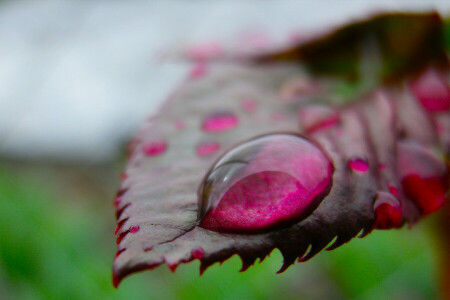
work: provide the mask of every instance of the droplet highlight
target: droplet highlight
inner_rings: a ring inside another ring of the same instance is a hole
[[[282,226],[286,226],[299,221],[310,214],[330,191],[332,182],[332,176],[334,169],[330,160],[324,151],[316,144],[301,136],[293,134],[271,134],[252,139],[239,145],[228,152],[219,159],[207,174],[199,190],[199,213],[198,218],[200,226],[207,229],[222,232],[253,233],[267,231]]]
[[[131,233],[135,233],[139,231],[140,230],[140,226],[138,225],[132,225],[131,227],[130,225],[129,232]]]
[[[203,121],[201,126],[204,131],[209,132],[219,132],[229,130],[237,126],[238,124],[238,119],[236,115],[230,112],[217,112],[219,113],[214,113],[206,117]]]

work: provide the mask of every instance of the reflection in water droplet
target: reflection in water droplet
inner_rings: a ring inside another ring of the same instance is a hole
[[[137,233],[135,232],[139,231],[140,228],[139,225],[132,225],[131,227],[130,225],[129,232],[132,233]]]
[[[414,202],[424,215],[435,211],[445,204],[445,196],[449,188],[449,175],[448,170],[444,162],[432,152],[420,144],[412,141],[401,141],[398,145],[398,165],[399,173],[405,195]]]
[[[368,171],[369,167],[369,166],[368,162],[364,160],[359,158],[355,158],[348,161],[348,165],[351,170],[355,170],[354,171],[363,173]]]
[[[161,154],[165,152],[167,148],[167,143],[163,140],[157,140],[153,141],[147,142],[143,145],[142,150],[146,156],[156,156]]]
[[[234,128],[238,123],[238,118],[233,113],[229,112],[218,112],[220,113],[216,113],[212,114],[205,118],[202,124],[202,129],[207,132],[218,132],[228,130]]]
[[[387,229],[396,228],[401,226],[403,222],[403,213],[401,204],[397,198],[387,192],[379,191],[374,204],[375,220],[374,228],[381,229]]]
[[[435,112],[444,112],[450,110],[450,88],[447,83],[444,77],[435,70],[429,69],[422,74],[419,78],[411,82],[411,89],[415,96],[428,111]]]
[[[332,180],[333,167],[327,155],[315,144],[300,136],[292,134],[271,134],[256,138],[241,144],[225,154],[211,169],[206,176],[199,190],[199,221],[201,227],[215,231],[228,232],[251,233],[265,231],[284,225],[288,225],[297,222],[310,214],[330,191]]]
[[[202,142],[204,143],[199,143],[196,148],[196,152],[198,156],[206,156],[212,154],[216,152],[220,149],[220,147],[219,143],[215,142]]]

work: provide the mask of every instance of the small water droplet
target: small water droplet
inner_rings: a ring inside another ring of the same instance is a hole
[[[435,112],[444,112],[450,110],[450,88],[442,74],[437,71],[433,69],[429,69],[423,73],[415,80],[411,82],[411,89],[415,96],[428,111]]]
[[[310,134],[321,130],[325,130],[334,127],[339,124],[340,119],[339,115],[336,111],[329,107],[321,105],[312,105],[301,108],[298,113],[301,126],[305,129],[306,132]]]
[[[207,156],[212,154],[216,152],[220,149],[220,147],[219,143],[215,142],[201,142],[203,143],[199,143],[196,148],[196,152],[198,156]]]
[[[270,119],[276,122],[285,121],[287,119],[286,115],[282,112],[273,112],[270,117],[272,118]]]
[[[303,137],[292,134],[271,134],[252,139],[239,145],[228,152],[218,160],[207,174],[199,190],[199,222],[201,227],[215,231],[226,232],[252,233],[270,230],[279,226],[292,224],[306,217],[318,206],[320,202],[330,191],[332,180],[333,167],[329,159],[319,146]]]
[[[140,230],[140,226],[138,225],[132,225],[131,227],[130,225],[129,232],[131,233],[135,233]]]
[[[197,248],[193,250],[192,250],[191,254],[194,259],[202,259],[204,255],[204,250],[201,248]]]
[[[369,169],[369,164],[366,160],[359,158],[354,158],[350,160],[349,159],[348,164],[349,168],[354,171],[363,173],[368,171]]]
[[[191,46],[188,50],[187,53],[188,58],[192,59],[193,60],[206,60],[220,57],[223,53],[223,52],[222,48],[220,44],[216,42],[210,42],[208,43],[199,44]]]
[[[205,118],[202,124],[202,129],[207,132],[218,132],[222,131],[229,130],[237,126],[238,122],[238,120],[237,116],[230,112],[217,112],[219,113],[214,113],[210,115]]]
[[[435,211],[444,205],[449,186],[449,173],[447,168],[445,162],[424,146],[416,142],[410,141],[402,141],[398,143],[398,164],[399,173],[404,192],[407,197],[413,201],[423,214],[428,214]]]
[[[241,101],[241,107],[243,111],[249,114],[250,114],[256,111],[258,105],[256,101],[252,99],[248,98],[246,98]]]
[[[114,204],[116,207],[119,206],[122,200],[122,196],[118,196],[120,197],[116,197],[114,200]]]
[[[205,63],[199,62],[194,64],[190,72],[189,73],[189,78],[192,79],[197,79],[203,77],[207,72],[207,66]]]
[[[162,140],[154,140],[156,141],[151,141],[147,142],[143,145],[142,150],[146,156],[155,156],[163,154],[166,150],[167,149],[167,145],[166,141]]]
[[[387,192],[379,191],[374,204],[375,220],[374,228],[381,229],[387,229],[396,228],[401,226],[403,222],[403,213],[401,204],[397,198]]]
[[[183,121],[179,120],[175,122],[175,128],[179,130],[183,130],[185,127],[185,123]]]
[[[391,193],[395,196],[397,197],[398,195],[398,191],[397,187],[394,186],[390,184],[388,184],[388,188]]]

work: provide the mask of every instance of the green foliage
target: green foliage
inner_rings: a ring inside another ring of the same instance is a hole
[[[110,217],[113,213],[112,199],[98,199],[98,193],[86,192],[84,186],[75,186],[75,182],[66,182],[56,173],[47,173],[42,168],[26,172],[3,168],[0,172],[0,290],[3,299],[236,299],[275,299],[283,292],[286,299],[345,299],[349,298],[366,299],[436,299],[435,261],[432,244],[423,224],[414,230],[377,232],[331,252],[324,252],[312,261],[296,265],[280,275],[275,275],[282,258],[277,249],[266,261],[242,273],[238,273],[241,263],[239,258],[235,256],[221,266],[215,265],[199,277],[199,262],[181,265],[173,275],[165,265],[150,272],[146,272],[125,280],[117,291],[112,287],[110,264],[113,256],[114,226]]]

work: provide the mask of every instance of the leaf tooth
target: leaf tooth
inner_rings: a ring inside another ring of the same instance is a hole
[[[306,252],[308,248],[308,244],[302,244],[295,246],[290,245],[292,246],[287,245],[283,247],[278,247],[283,256],[283,264],[281,268],[277,271],[277,274],[283,273],[285,270],[295,262],[297,258],[303,256],[305,252]]]
[[[242,267],[240,271],[238,272],[243,272],[247,270],[247,269],[255,263],[257,257],[255,256],[247,255],[240,253],[242,254],[238,254],[240,257],[242,261]]]
[[[132,203],[128,203],[126,204],[122,207],[116,211],[116,218],[119,219],[126,208],[128,208],[131,204]]]

